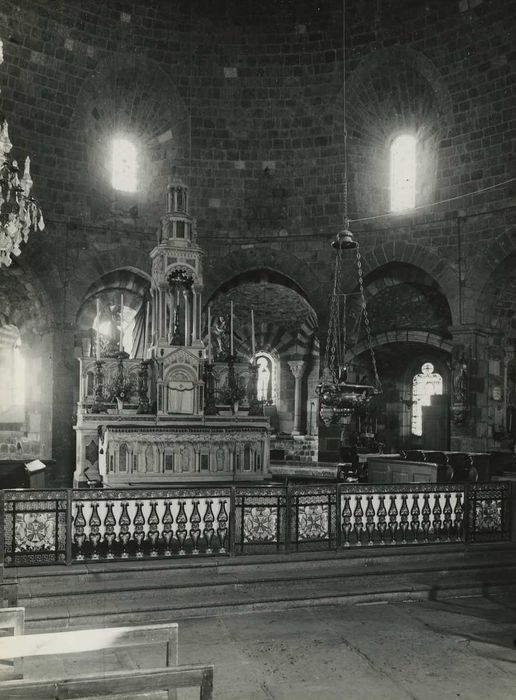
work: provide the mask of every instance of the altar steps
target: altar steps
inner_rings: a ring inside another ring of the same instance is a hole
[[[299,606],[344,603],[379,603],[393,599],[408,600],[433,599],[475,595],[492,595],[516,592],[516,553],[512,545],[482,546],[442,545],[416,549],[408,547],[402,550],[368,549],[334,553],[312,553],[284,555],[210,559],[156,560],[117,562],[87,562],[67,567],[43,567],[8,569],[4,578],[17,580],[19,585],[19,605],[26,606],[28,629],[39,630],[158,622],[189,617],[291,608]]]

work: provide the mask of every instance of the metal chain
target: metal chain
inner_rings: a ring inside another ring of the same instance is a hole
[[[358,241],[356,244],[357,266],[359,287],[361,298],[361,302],[368,343],[374,372],[374,375],[377,387],[380,392],[382,391],[382,386],[377,367],[376,357],[373,348],[371,330],[369,318],[366,305],[363,281],[363,272],[360,251]]]
[[[342,253],[339,248],[336,256],[335,263],[334,279],[332,295],[330,303],[330,314],[328,326],[328,331],[326,347],[326,361],[334,381],[337,381],[337,352],[338,330],[339,300],[339,293],[338,284],[340,277],[341,257]]]

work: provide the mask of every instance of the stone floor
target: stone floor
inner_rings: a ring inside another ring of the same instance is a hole
[[[291,610],[181,620],[179,626],[180,663],[212,663],[215,667],[215,700],[403,700],[447,700],[455,697],[470,700],[508,700],[516,697],[516,601],[506,598],[470,597],[440,601],[307,607]],[[67,658],[66,665],[41,659],[26,660],[25,677],[47,677],[55,672],[67,674],[115,669],[124,666],[157,666],[163,663],[163,650],[133,651],[129,654]],[[180,691],[179,700],[198,698],[198,692]]]

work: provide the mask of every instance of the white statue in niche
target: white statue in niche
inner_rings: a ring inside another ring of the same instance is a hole
[[[268,393],[271,373],[269,367],[269,363],[265,357],[259,357],[257,361],[258,370],[257,393],[258,401],[268,401]]]

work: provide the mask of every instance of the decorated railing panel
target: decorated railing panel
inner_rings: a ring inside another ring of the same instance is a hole
[[[458,484],[428,484],[362,485],[340,486],[340,510],[341,544],[345,547],[367,545],[385,545],[454,542],[464,541],[464,520],[465,486]]]
[[[72,558],[77,561],[85,559],[116,559],[152,557],[166,557],[203,554],[228,553],[229,542],[230,489],[205,488],[207,489],[114,490],[74,491],[72,510]]]
[[[67,521],[69,492],[65,490],[44,490],[40,491],[26,490],[8,490],[3,492],[4,544],[4,561],[7,566],[22,566],[40,564],[65,563],[67,559],[68,527]]]
[[[511,482],[490,482],[488,483],[472,484],[468,486],[468,509],[467,513],[468,519],[468,541],[473,542],[500,541],[509,540],[511,536]]]
[[[235,553],[260,553],[284,551],[286,539],[286,489],[279,487],[250,487],[248,488],[236,488],[234,496],[235,527],[234,543]]]
[[[337,539],[337,494],[334,486],[294,486],[289,489],[290,533],[290,548],[296,550],[334,549]]]

